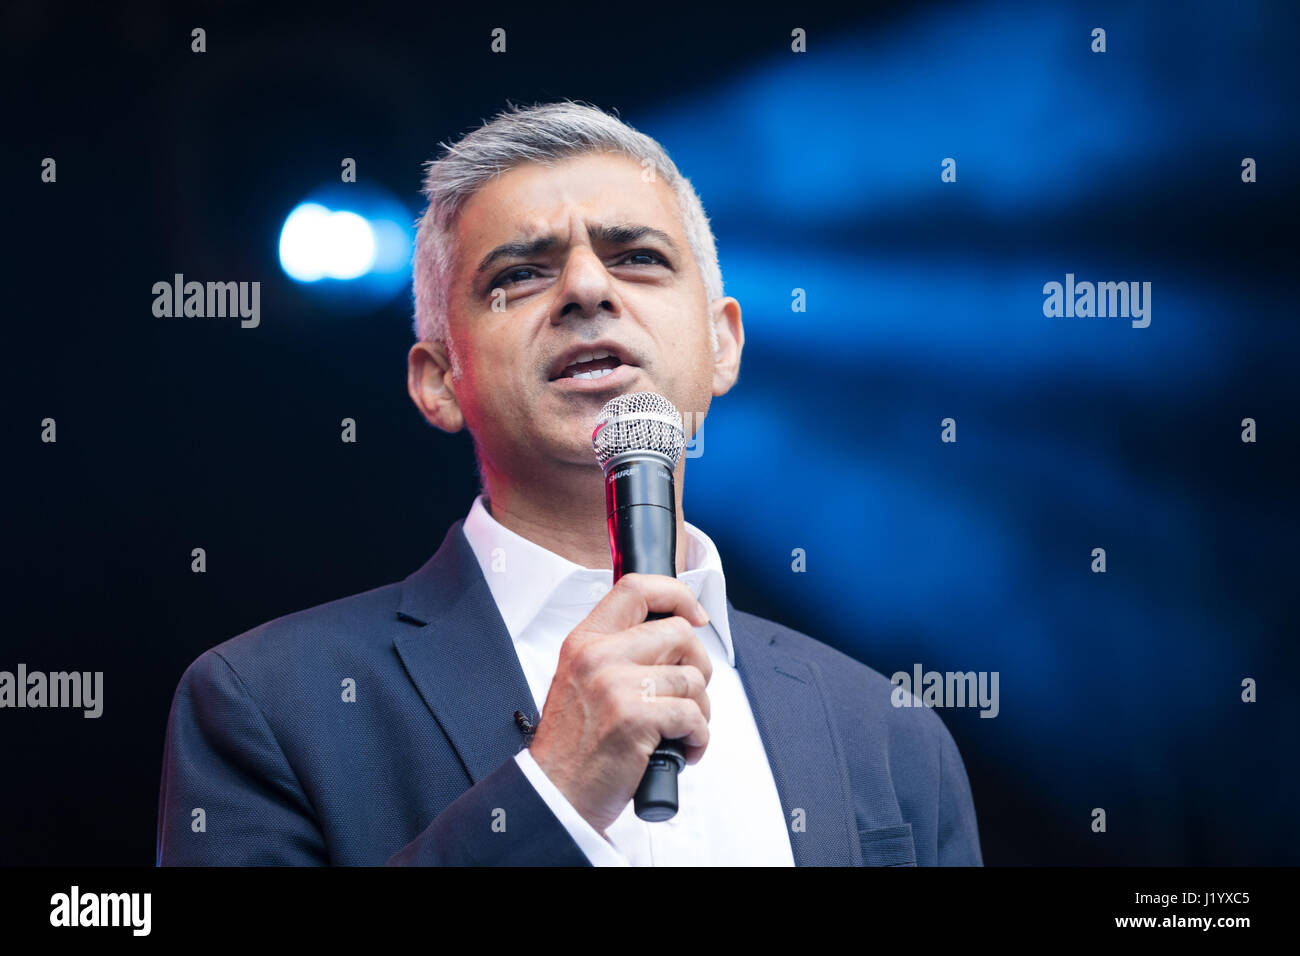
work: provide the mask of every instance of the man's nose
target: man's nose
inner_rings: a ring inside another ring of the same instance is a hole
[[[556,322],[574,318],[593,318],[602,312],[618,314],[620,306],[610,275],[604,264],[590,246],[576,246],[569,254],[561,279],[561,287],[552,318]]]

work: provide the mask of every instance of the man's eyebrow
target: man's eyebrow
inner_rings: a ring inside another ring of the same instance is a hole
[[[628,223],[611,224],[593,224],[589,231],[593,240],[614,245],[628,245],[650,238],[660,241],[675,253],[679,252],[676,244],[666,232],[651,226]],[[559,243],[560,239],[552,234],[531,239],[510,241],[495,247],[481,260],[475,271],[475,276],[483,273],[495,263],[504,259],[519,258],[524,259],[543,253]]]
[[[662,230],[646,225],[627,223],[616,223],[614,224],[593,224],[590,230],[593,239],[615,245],[627,245],[642,241],[647,238],[653,238],[663,243],[674,252],[678,252],[677,246],[669,235]]]
[[[529,240],[516,240],[499,245],[488,253],[481,261],[475,271],[475,276],[485,271],[494,263],[503,259],[512,258],[529,258],[545,251],[559,242],[558,237],[551,235]]]

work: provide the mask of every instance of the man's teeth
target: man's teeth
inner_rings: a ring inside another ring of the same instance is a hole
[[[579,379],[592,379],[604,377],[612,372],[614,368],[581,369],[570,373],[569,369],[577,369],[581,366],[595,362],[602,362],[609,359],[613,359],[613,366],[617,367],[620,363],[616,355],[608,350],[596,350],[577,355],[567,368],[564,377]]]

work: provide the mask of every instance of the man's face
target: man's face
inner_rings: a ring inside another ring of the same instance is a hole
[[[710,310],[699,269],[687,242],[674,191],[660,180],[645,182],[638,162],[617,154],[588,154],[564,160],[552,168],[528,163],[497,176],[468,202],[458,220],[449,301],[450,332],[462,373],[454,386],[456,401],[491,468],[518,475],[547,462],[596,465],[590,441],[593,423],[602,406],[613,396],[634,391],[656,391],[682,410],[702,416],[717,389],[709,331]],[[609,351],[615,356],[572,367],[576,360]]]

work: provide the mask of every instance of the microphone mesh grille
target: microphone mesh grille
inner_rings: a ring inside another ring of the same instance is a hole
[[[605,405],[596,420],[592,437],[593,449],[602,468],[615,456],[631,451],[651,451],[667,456],[675,468],[685,446],[685,438],[681,415],[672,403],[664,396],[651,392],[634,392],[615,397]]]

